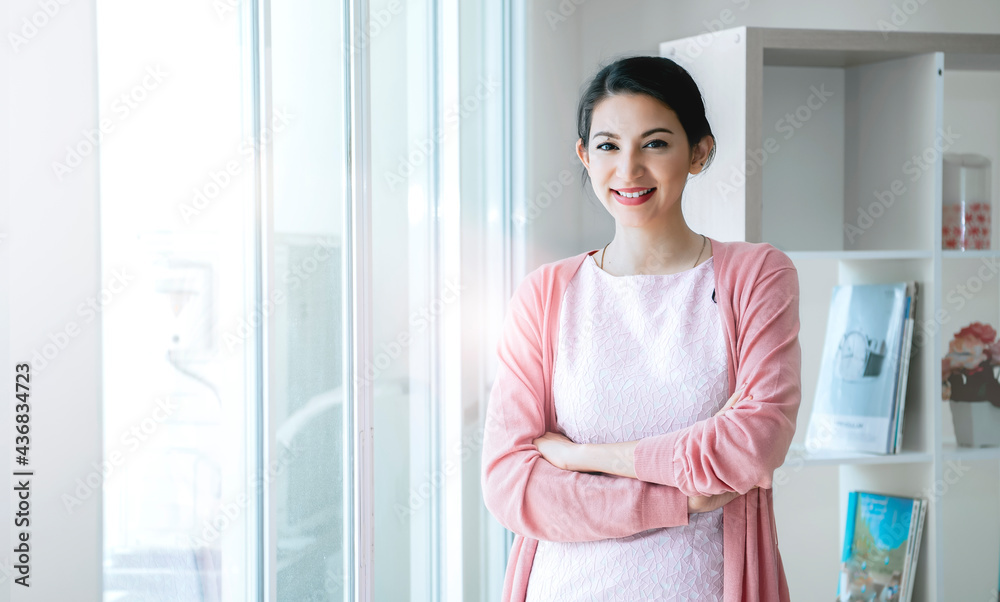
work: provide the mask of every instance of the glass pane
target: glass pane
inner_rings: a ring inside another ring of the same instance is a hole
[[[273,193],[275,336],[272,347],[275,383],[272,415],[276,424],[277,454],[285,453],[284,470],[276,471],[274,496],[277,539],[277,592],[279,602],[344,600],[344,470],[343,319],[344,172],[345,168],[342,3],[313,1],[270,3],[272,131]]]
[[[254,538],[258,510],[253,489],[253,410],[258,376],[253,372],[252,255],[245,242],[252,229],[252,167],[241,110],[246,81],[241,72],[240,20],[235,10],[219,13],[202,0],[163,2],[99,0],[97,23],[100,131],[83,132],[79,142],[67,148],[66,166],[70,169],[100,145],[101,265],[109,305],[100,299],[80,309],[86,319],[101,319],[103,345],[104,467],[86,479],[86,487],[103,484],[104,600],[149,600],[248,601],[256,596],[250,569],[258,552]]]
[[[370,29],[365,48],[370,51],[371,91],[373,357],[361,362],[364,376],[372,380],[374,392],[375,533],[373,600],[432,600],[429,583],[433,550],[431,543],[432,487],[429,464],[431,429],[424,392],[428,386],[426,340],[432,328],[433,317],[419,297],[432,272],[432,264],[420,260],[420,247],[427,221],[425,204],[431,196],[427,184],[436,142],[430,134],[427,111],[432,83],[428,52],[430,20],[422,3],[402,3],[395,0],[375,0],[370,3]]]

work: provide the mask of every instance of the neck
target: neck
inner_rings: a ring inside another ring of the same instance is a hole
[[[652,229],[622,226],[617,224],[614,238],[607,248],[603,269],[615,275],[654,274],[671,274],[693,268],[697,257],[699,264],[711,254],[710,244],[707,240],[703,240],[702,235],[691,230],[683,220],[676,220],[670,226]]]

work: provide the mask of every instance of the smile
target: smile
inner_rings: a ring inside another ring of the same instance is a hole
[[[620,191],[612,189],[613,195],[621,204],[635,206],[643,203],[651,198],[655,188],[649,188],[645,189],[631,189]]]

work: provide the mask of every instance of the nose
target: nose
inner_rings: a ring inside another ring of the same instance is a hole
[[[645,171],[641,155],[637,149],[624,150],[618,154],[618,161],[616,167],[616,176],[620,181],[628,183],[634,182],[643,175]]]

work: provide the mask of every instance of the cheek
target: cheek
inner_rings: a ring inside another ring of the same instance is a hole
[[[662,172],[669,175],[673,178],[686,178],[689,172],[690,168],[689,160],[687,155],[683,153],[678,153],[669,158],[662,166]]]
[[[606,179],[615,169],[613,162],[606,157],[595,157],[591,159],[590,170],[592,179]]]
[[[592,162],[589,171],[589,175],[592,186],[599,192],[604,190],[614,173],[614,167],[598,162]]]

